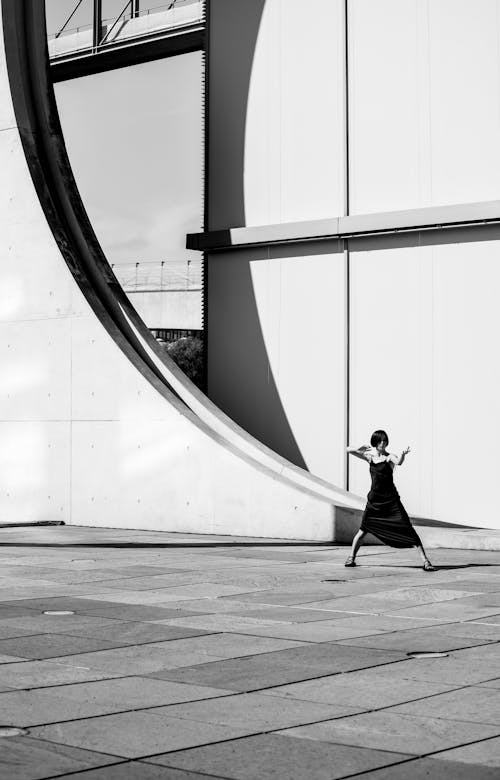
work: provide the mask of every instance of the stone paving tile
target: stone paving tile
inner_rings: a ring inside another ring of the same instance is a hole
[[[69,775],[58,776],[57,780],[64,780],[67,778],[73,780],[207,780],[208,775],[183,771],[137,761],[126,761],[128,762],[115,765]]]
[[[235,780],[277,780],[281,778],[292,780],[336,780],[374,768],[397,764],[406,759],[407,755],[346,746],[301,740],[273,734],[256,736],[193,749],[170,753],[147,760],[148,762],[195,772],[199,771],[216,777],[231,778]]]
[[[67,598],[71,596],[75,598],[97,594],[102,595],[107,592],[106,584],[102,582],[97,583],[83,583],[79,584],[57,583],[45,583],[34,588],[30,586],[22,585],[9,588],[5,588],[2,592],[2,597],[7,603],[11,604],[18,601],[22,603],[32,598],[35,592],[39,599],[46,599]],[[114,596],[113,590],[109,588],[108,596]]]
[[[206,631],[193,628],[186,628],[157,624],[150,622],[145,623],[135,622],[123,622],[115,620],[109,620],[108,625],[101,627],[90,625],[74,628],[69,628],[67,632],[75,636],[97,636],[111,643],[114,647],[145,644],[160,641],[174,640],[207,635]]]
[[[247,593],[238,595],[238,601],[253,604],[253,603],[285,606],[297,604],[302,604],[319,600],[327,600],[333,598],[332,587],[312,590],[288,590],[282,591],[270,590]],[[227,600],[232,597],[222,597],[223,601]]]
[[[496,719],[500,674],[499,646],[500,632],[500,556],[496,553],[440,550],[432,555],[440,569],[431,576],[422,573],[415,556],[380,546],[363,548],[358,569],[344,569],[345,547],[247,543],[241,540],[178,534],[75,528],[14,529],[1,539],[21,544],[5,548],[0,579],[6,586],[0,612],[0,643],[52,635],[81,642],[75,655],[53,657],[50,661],[17,661],[11,654],[0,667],[0,706],[15,717],[47,723],[32,728],[49,739],[72,745],[112,753],[111,744],[121,747],[114,768],[69,767],[54,772],[58,777],[133,778],[138,771],[162,771],[162,777],[233,777],[231,764],[226,763],[224,775],[208,765],[178,766],[176,757],[198,756],[209,747],[216,755],[233,756],[236,744],[248,754],[242,772],[257,769],[255,776],[313,778],[351,775],[406,778],[406,766],[420,772],[421,760],[406,759],[393,768],[380,763],[351,763],[379,755],[381,750],[302,738],[255,733],[270,728],[308,727],[314,714],[328,724],[347,723],[361,717],[384,717],[383,738],[394,741],[388,754],[394,763],[394,750],[406,756],[408,738],[403,727],[386,719],[421,724],[410,734],[413,741],[449,738],[446,729],[452,727],[458,740],[465,720],[469,734],[481,729],[481,744],[493,743],[489,754],[494,762],[494,740],[483,736],[498,724],[482,724],[478,718]],[[469,764],[448,759],[460,742],[439,749],[440,759],[429,758],[428,766],[459,767],[452,777],[464,777],[463,766],[478,780],[497,766],[476,766],[476,752],[471,748]],[[405,656],[410,650],[426,649],[431,640],[449,653],[445,658],[416,661]],[[258,745],[289,745],[259,767]],[[475,690],[464,697],[465,714],[457,722],[448,715],[460,709],[460,686]],[[40,614],[45,609],[71,609],[77,614],[61,619]],[[109,642],[109,649],[85,653],[85,641]],[[47,724],[49,717],[81,718],[68,722]],[[292,614],[305,622],[284,622]],[[329,759],[315,762],[318,752]],[[419,713],[400,712],[415,706]],[[140,745],[144,733],[150,742]]]
[[[112,601],[104,602],[86,598],[83,595],[79,597],[75,595],[67,596],[55,595],[57,596],[46,596],[39,598],[28,598],[12,602],[8,602],[6,606],[12,608],[23,608],[28,610],[28,614],[41,613],[46,610],[73,610],[80,613],[85,609],[95,607],[101,609],[107,606],[112,607],[120,605]]]
[[[293,607],[272,607],[255,610],[247,611],[240,613],[238,610],[228,613],[237,616],[242,614],[245,619],[268,620],[291,623],[313,622],[332,619],[332,615],[328,610],[314,609],[308,609]]]
[[[184,615],[188,617],[196,616],[195,612],[184,612],[181,610],[164,607],[147,605],[143,606],[134,604],[113,604],[100,607],[83,607],[78,611],[82,614],[93,616],[102,616],[123,621],[159,621],[175,617],[180,618]]]
[[[161,678],[196,684],[203,684],[235,691],[252,691],[282,684],[292,683],[336,673],[350,671],[385,664],[392,660],[396,661],[402,656],[388,651],[384,651],[337,647],[325,643],[252,656],[247,658],[222,661],[161,672]]]
[[[184,586],[142,590],[127,590],[123,587],[117,592],[113,596],[115,602],[126,604],[167,605],[171,601],[179,601],[185,598],[190,600],[194,598],[206,598],[224,595],[237,595],[246,589],[233,585],[214,584],[205,582],[195,585],[188,585]],[[109,599],[109,590],[102,597],[102,601]],[[95,600],[98,601],[100,597],[99,593],[95,593]]]
[[[240,726],[247,728],[254,732],[258,732],[281,728],[354,714],[359,711],[351,706],[337,706],[312,702],[299,701],[290,699],[286,700],[265,696],[261,694],[241,694],[213,700],[156,708],[155,714],[164,714],[169,717],[179,718],[235,727]]]
[[[67,635],[49,634],[36,635],[0,640],[0,652],[9,653],[19,658],[34,659],[43,659],[79,653],[86,650],[90,652],[113,647],[113,643],[103,640],[91,638],[73,637]]]
[[[205,664],[208,655],[202,651],[184,650],[176,651],[166,646],[182,640],[173,640],[173,642],[159,642],[141,645],[120,647],[93,653],[86,653],[71,655],[72,664],[108,672],[117,672],[116,676],[137,675],[145,675],[162,670],[173,670],[186,666],[191,666],[195,668],[197,664]],[[53,661],[64,661],[65,657],[57,657]]]
[[[394,705],[428,696],[432,696],[451,690],[452,686],[440,683],[433,683],[397,678],[388,671],[384,673],[379,672],[380,666],[375,669],[359,671],[342,674],[264,690],[261,694],[283,698],[291,698],[309,701],[328,703],[356,708],[360,712]]]
[[[187,600],[169,602],[169,608],[174,609],[182,610],[187,614],[207,615],[218,613],[231,613],[237,610],[244,614],[248,611],[255,609],[255,604],[250,602],[241,602],[233,598],[219,597],[211,598]]]
[[[3,665],[10,665],[17,662],[25,660],[23,657],[18,657],[6,655],[0,655],[0,664]]]
[[[157,707],[215,697],[229,695],[227,691],[192,686],[136,677],[130,677],[111,680],[69,685],[26,691],[13,691],[0,694],[0,708],[3,724],[24,727],[29,727],[74,720],[138,709]]]
[[[33,611],[27,608],[19,606],[16,606],[14,601],[14,604],[10,603],[8,605],[4,603],[0,604],[0,622],[6,619],[32,615]]]
[[[121,759],[101,753],[94,753],[90,751],[42,741],[28,737],[16,737],[2,740],[0,760],[0,777],[4,780],[41,780],[71,772],[79,772],[96,766],[100,767],[115,763]]]
[[[485,594],[479,594],[471,595],[471,599],[472,603],[476,604],[481,607],[486,607],[495,606],[500,607],[500,592],[489,592]]]
[[[500,768],[500,736],[477,743],[434,754],[432,758],[436,760],[450,761],[483,766]]]
[[[475,637],[490,639],[494,641],[500,641],[500,625],[471,621],[473,622],[466,622],[441,624],[450,636]]]
[[[486,616],[482,619],[471,620],[470,622],[481,623],[493,625],[500,625],[500,614],[495,614],[491,615]]]
[[[180,627],[190,627],[212,632],[241,632],[246,629],[251,633],[253,628],[264,627],[276,627],[280,625],[278,621],[238,616],[223,614],[217,614],[197,615],[193,612],[191,617],[187,617],[154,621],[157,623]]]
[[[428,699],[403,704],[390,710],[390,712],[422,716],[427,716],[452,720],[463,720],[480,723],[498,724],[500,734],[500,690],[491,689],[486,687],[467,687],[456,691],[440,694]]]
[[[15,689],[46,687],[74,682],[107,679],[121,676],[121,672],[104,672],[82,666],[73,665],[73,657],[69,656],[57,661],[37,661],[17,663],[13,663],[0,667],[0,684],[6,684]]]
[[[197,571],[185,570],[178,573],[163,574],[159,573],[141,577],[124,577],[120,575],[115,576],[104,581],[107,591],[112,593],[118,590],[135,592],[145,590],[152,590],[156,591],[160,590],[183,586],[196,586],[211,580],[211,576],[203,571]]]
[[[118,621],[106,618],[85,616],[76,614],[63,616],[51,615],[36,614],[22,618],[13,618],[0,622],[0,637],[3,631],[12,630],[22,630],[21,627],[30,635],[36,635],[45,633],[58,634],[65,634],[77,630],[83,630],[85,627],[94,629],[99,636],[101,631],[107,626],[117,626]],[[24,634],[12,634],[12,636],[21,636]]]
[[[150,710],[111,715],[34,728],[29,731],[33,736],[46,741],[76,747],[85,746],[86,749],[131,758],[138,758],[169,751],[183,750],[187,748],[242,736],[250,733],[244,728],[236,728],[167,717]]]
[[[359,780],[472,780],[498,780],[498,768],[456,762],[452,761],[440,761],[433,758],[410,761],[406,763],[376,771],[359,774]]]
[[[182,653],[183,648],[200,651],[207,655],[207,660],[211,660],[211,657],[229,659],[278,651],[304,646],[303,642],[265,637],[256,637],[234,633],[222,633],[218,634],[208,634],[190,642],[175,645]]]
[[[479,684],[479,687],[487,687],[491,688],[500,689],[500,676],[499,678],[493,679]]]
[[[420,588],[410,588],[399,591],[406,597],[402,598],[396,597],[392,598],[389,591],[384,591],[375,593],[335,598],[328,601],[324,600],[310,603],[304,606],[312,608],[329,609],[337,611],[364,612],[368,614],[379,614],[394,613],[397,609],[401,614],[418,615],[419,613],[413,613],[411,609],[421,609],[430,605],[435,609],[442,604],[454,603],[458,601],[463,602],[464,597],[468,600],[474,598],[471,594],[464,591],[458,591],[422,589],[425,593],[419,594]],[[446,595],[439,597],[440,593]],[[493,606],[490,611],[495,611]]]
[[[491,616],[498,612],[499,607],[494,605],[490,606],[479,606],[473,601],[474,597],[468,597],[444,602],[404,608],[396,610],[393,605],[392,611],[385,613],[390,615],[399,616],[434,618],[443,618],[452,622],[457,619],[461,621],[477,619]]]
[[[274,622],[270,625],[263,626],[259,623],[246,626],[240,626],[239,632],[251,636],[263,636],[308,642],[315,642],[320,643],[361,636],[384,633],[370,628],[347,628],[343,626],[344,620],[329,620],[325,621],[311,622],[294,624],[290,623]]]
[[[461,745],[500,734],[500,726],[496,726],[455,720],[451,721],[439,718],[423,717],[397,713],[392,709],[360,714],[325,722],[286,730],[278,732],[299,738],[357,746],[381,750],[398,751],[404,744],[407,754],[419,755]]]
[[[494,592],[500,592],[500,578],[488,579],[486,576],[479,579],[458,579],[453,582],[453,586],[461,590],[466,591],[483,593]],[[446,587],[441,584],[437,584],[433,586],[437,589]]]
[[[432,652],[448,651],[494,643],[497,640],[474,637],[465,637],[449,634],[446,625],[438,627],[425,627],[396,632],[374,635],[367,637],[352,638],[339,641],[339,644],[384,649],[400,650],[405,653],[420,651]]]
[[[448,587],[444,588],[422,586],[406,588],[398,588],[382,591],[367,593],[365,598],[379,602],[395,602],[399,604],[408,606],[413,605],[435,603],[439,603],[443,601],[450,601],[461,598],[470,598],[473,594],[466,590],[450,589],[448,582]]]
[[[451,652],[444,658],[413,659],[404,663],[409,668],[407,673],[411,678],[432,681],[440,681],[453,683],[458,681],[464,686],[493,679],[500,675],[500,656],[499,647],[496,643]],[[398,674],[399,670],[394,668],[394,673]]]

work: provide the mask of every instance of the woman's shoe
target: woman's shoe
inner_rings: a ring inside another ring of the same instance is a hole
[[[423,570],[427,572],[432,572],[436,571],[435,567],[433,566],[429,560],[428,560],[424,563],[423,568]]]
[[[348,557],[345,563],[345,567],[355,567],[356,565],[354,557],[352,555]]]

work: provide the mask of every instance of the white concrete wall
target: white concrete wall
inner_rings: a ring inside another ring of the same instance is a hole
[[[345,261],[343,252],[315,255],[283,250],[273,257],[267,257],[257,250],[209,257],[208,326],[209,397],[246,430],[296,464],[306,466],[312,473],[337,485],[344,485],[345,357]]]
[[[246,226],[327,217],[344,213],[344,63],[343,0],[309,0],[306,6],[302,0],[266,0],[254,51],[246,117],[244,167],[244,185]]]
[[[350,175],[351,214],[496,199],[500,196],[500,61],[498,55],[498,43],[500,36],[500,1],[495,0],[349,0],[349,29]]]
[[[500,435],[500,359],[497,346],[500,330],[497,311],[498,288],[500,281],[500,244],[497,240],[471,243],[353,252],[351,258],[351,443],[366,443],[374,429],[385,428],[391,440],[389,449],[396,452],[408,444],[413,448],[406,464],[396,470],[396,480],[409,512],[446,522],[500,529],[500,515],[497,505],[498,476],[496,458],[488,455]],[[362,462],[351,464],[351,489],[360,494],[367,492],[369,485],[368,472]]]
[[[0,194],[0,360],[2,371],[0,383],[0,521],[13,522],[56,520],[85,525],[273,536],[284,538],[332,539],[336,512],[330,501],[312,492],[306,476],[304,489],[293,483],[294,474],[283,461],[273,470],[264,464],[265,456],[248,438],[241,443],[258,455],[246,455],[219,432],[215,432],[174,397],[164,397],[133,365],[105,329],[81,293],[62,258],[36,196],[23,151],[10,100],[3,45],[0,38],[0,159],[3,179]],[[189,397],[191,392],[177,379],[179,390]],[[218,423],[223,432],[225,421],[219,416]],[[238,442],[238,432],[231,431],[232,439]],[[208,406],[204,413],[216,417]]]

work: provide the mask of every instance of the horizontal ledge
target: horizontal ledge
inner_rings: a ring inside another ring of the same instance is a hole
[[[354,238],[362,236],[424,230],[436,230],[460,226],[477,225],[500,222],[500,200],[496,200],[390,212],[386,212],[308,221],[249,227],[230,228],[187,235],[186,248],[201,251],[216,251],[238,247],[296,242]]]
[[[54,83],[102,72],[204,49],[205,31],[205,25],[197,23],[181,30],[171,31],[166,31],[153,37],[138,38],[107,44],[97,51],[91,48],[68,53],[51,59],[51,76]]]

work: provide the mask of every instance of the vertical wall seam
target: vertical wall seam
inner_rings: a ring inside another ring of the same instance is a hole
[[[350,327],[350,257],[349,242],[344,240],[345,274],[345,356],[344,360],[345,380],[345,388],[344,411],[345,415],[344,434],[344,469],[345,473],[344,482],[345,489],[349,491],[349,458],[346,449],[350,441],[350,391]],[[344,0],[344,111],[345,115],[344,120],[344,213],[347,217],[350,212],[350,160],[349,127],[350,118],[349,105],[349,0]]]

